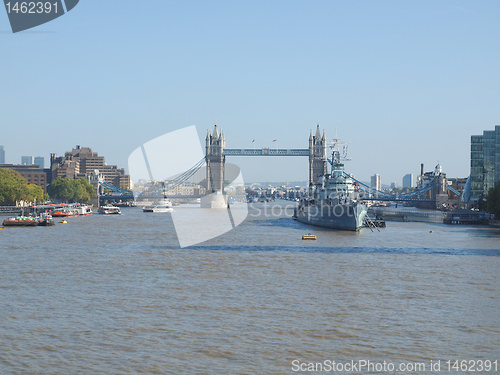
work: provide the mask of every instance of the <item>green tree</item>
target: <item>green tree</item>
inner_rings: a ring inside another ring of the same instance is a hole
[[[62,177],[58,177],[52,181],[49,187],[49,196],[53,199],[68,202],[73,197],[70,180]]]
[[[26,180],[17,172],[9,169],[0,169],[0,204],[7,205],[15,205],[18,201],[36,202],[45,201],[45,196],[42,188],[33,184],[28,184]]]
[[[79,178],[81,179],[75,180],[75,184],[78,186],[79,192],[78,198],[78,202],[85,203],[89,203],[90,199],[96,197],[96,193],[94,188],[87,179],[83,178]]]
[[[93,186],[86,179],[82,178],[81,178],[77,180],[74,180],[74,196],[73,200],[79,202],[84,203],[88,203],[92,197],[96,196]]]
[[[50,185],[49,189],[49,193],[51,198],[62,201],[69,202],[73,202],[88,203],[96,194],[92,185],[85,178],[81,178],[76,180],[57,177]]]
[[[494,214],[497,219],[500,218],[500,182],[496,182],[498,183],[494,187],[489,190],[486,200],[486,208],[487,212],[492,213]]]
[[[45,201],[46,196],[45,195],[42,188],[39,186],[32,184],[27,184],[23,189],[24,200],[30,202],[40,202]]]

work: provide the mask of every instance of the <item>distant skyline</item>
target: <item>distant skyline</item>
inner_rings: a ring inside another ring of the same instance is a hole
[[[496,1],[345,2],[337,1],[275,1],[271,2],[177,1],[150,0],[139,7],[137,3],[86,0],[65,16],[31,30],[12,34],[5,11],[0,13],[0,41],[2,48],[0,104],[2,127],[0,142],[5,148],[7,163],[19,163],[22,155],[39,155],[50,161],[50,152],[62,155],[77,145],[86,146],[106,157],[106,162],[126,169],[130,153],[145,142],[169,132],[195,124],[203,146],[207,129],[213,130],[215,119],[225,134],[228,148],[251,147],[307,148],[310,129],[315,129],[318,120],[330,140],[336,134],[349,144],[348,172],[365,182],[378,173],[384,185],[395,182],[399,185],[406,174],[419,175],[421,162],[429,172],[439,162],[449,177],[467,177],[470,171],[470,137],[500,124],[499,93],[500,67],[500,3]],[[308,158],[260,158],[228,157],[227,161],[241,166],[245,181],[307,181]]]

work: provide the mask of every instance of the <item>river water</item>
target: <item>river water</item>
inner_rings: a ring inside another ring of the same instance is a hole
[[[271,210],[273,203],[252,205],[249,217],[231,232],[191,247],[180,249],[170,214],[145,214],[138,208],[124,208],[121,216],[94,215],[67,219],[68,223],[46,227],[0,229],[0,374],[225,374],[394,373],[373,364],[405,365],[408,374],[448,373],[446,361],[464,360],[475,361],[500,361],[500,230],[486,227],[448,226],[440,224],[387,222],[387,228],[373,231],[365,228],[358,233],[335,231],[307,226],[291,219],[285,210]],[[330,371],[329,363],[372,363],[372,368],[353,368],[351,372]],[[450,371],[454,373],[500,373],[493,363],[489,372],[476,362],[474,371]],[[308,232],[317,234],[317,241],[302,241],[300,236]],[[426,366],[411,371],[418,363]]]

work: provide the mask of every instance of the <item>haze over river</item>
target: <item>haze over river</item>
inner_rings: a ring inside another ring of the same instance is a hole
[[[246,222],[228,233],[192,247],[180,249],[170,214],[147,214],[136,208],[124,208],[121,216],[94,215],[67,219],[68,224],[57,224],[53,227],[5,228],[0,232],[0,374],[279,374],[310,373],[307,363],[366,361],[403,364],[424,363],[426,367],[407,374],[455,373],[496,374],[500,369],[446,372],[446,360],[500,361],[500,230],[493,228],[420,223],[387,222],[387,228],[373,231],[364,229],[357,233],[316,228],[294,221],[281,209],[269,210],[274,205],[290,205],[282,203],[253,204]],[[393,373],[381,369],[335,373]],[[309,232],[317,235],[317,241],[302,241],[301,236]],[[440,364],[440,371],[430,369],[431,362]]]

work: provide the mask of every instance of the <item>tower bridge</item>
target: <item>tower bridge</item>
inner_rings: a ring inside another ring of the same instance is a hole
[[[226,148],[226,141],[224,132],[219,130],[216,123],[213,131],[207,130],[205,149],[205,157],[190,169],[178,176],[174,180],[163,183],[162,186],[154,186],[141,194],[140,198],[149,199],[160,196],[161,190],[165,196],[165,191],[171,191],[190,179],[201,168],[206,167],[206,178],[205,182],[206,196],[188,196],[192,198],[202,198],[202,207],[222,207],[227,206],[227,199],[224,195],[224,182],[226,178],[226,156],[300,156],[309,158],[309,171],[308,176],[309,186],[317,186],[322,184],[321,177],[327,174],[328,157],[327,148],[327,141],[325,131],[321,134],[319,124],[318,124],[314,134],[310,132],[308,148],[263,148],[259,149],[241,148]],[[380,191],[375,191],[370,187],[359,181],[355,180],[358,184],[360,189],[370,193],[375,193],[375,197],[366,199],[408,202],[431,202],[429,198],[420,196],[435,186],[431,186],[408,194],[395,195]],[[112,198],[121,198],[130,199],[132,192],[126,192],[107,186],[106,187],[114,192]],[[175,195],[166,195],[167,198],[176,199],[182,197],[176,193]]]
[[[267,147],[259,149],[237,148],[226,148],[225,136],[223,132],[218,130],[216,123],[213,132],[207,131],[206,142],[206,169],[207,193],[222,193],[225,174],[225,160],[226,156],[296,156],[309,157],[309,184],[315,185],[320,183],[320,177],[327,173],[327,165],[328,161],[327,152],[327,143],[325,131],[321,134],[318,123],[315,134],[311,131],[309,139],[309,148],[300,149],[296,148],[289,149],[269,148]]]

